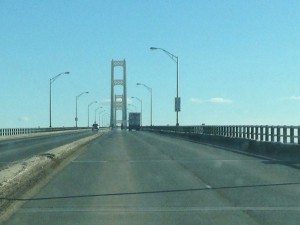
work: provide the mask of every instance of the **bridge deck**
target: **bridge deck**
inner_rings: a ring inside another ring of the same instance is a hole
[[[220,149],[187,141],[145,132],[137,132],[115,131],[89,145],[87,151],[71,163],[34,197],[35,201],[29,201],[22,206],[7,223],[6,225],[21,224],[128,224],[132,225],[137,224],[220,224],[265,224],[297,224],[300,219],[300,183],[299,164],[240,154]]]

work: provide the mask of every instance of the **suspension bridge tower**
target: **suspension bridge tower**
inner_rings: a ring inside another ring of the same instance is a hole
[[[126,74],[126,63],[125,59],[123,60],[112,60],[111,65],[111,101],[110,126],[112,127],[116,127],[119,125],[126,129],[127,125],[127,95]],[[115,79],[115,67],[122,67],[123,71],[123,79]],[[116,86],[119,85],[123,87],[122,89],[122,93],[115,94],[115,86]],[[121,119],[117,119],[117,113],[118,109],[122,111],[122,117]]]

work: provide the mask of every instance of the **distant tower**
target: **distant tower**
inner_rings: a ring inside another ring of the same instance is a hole
[[[124,128],[128,127],[127,126],[127,99],[126,78],[126,63],[125,59],[122,61],[116,61],[112,60],[111,65],[111,111],[110,126],[112,127],[116,127],[118,123],[119,124],[123,125]],[[123,67],[123,79],[114,79],[114,67],[119,66]],[[115,85],[119,85],[123,86],[123,93],[115,95],[114,86],[117,86]],[[117,110],[122,110],[122,118],[121,120],[117,120],[116,115],[117,117]]]

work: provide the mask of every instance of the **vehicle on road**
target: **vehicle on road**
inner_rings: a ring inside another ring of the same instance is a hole
[[[129,125],[128,127],[129,131],[134,130],[140,130],[140,122],[141,114],[136,112],[133,112],[129,113]]]
[[[94,123],[92,126],[92,131],[98,131],[99,129],[99,127],[97,123]]]

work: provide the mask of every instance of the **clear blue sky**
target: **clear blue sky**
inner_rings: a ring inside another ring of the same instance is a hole
[[[137,82],[144,83],[153,88],[153,125],[175,125],[174,99],[176,92],[176,65],[163,51],[149,51],[151,46],[164,48],[175,55],[179,56],[179,93],[182,103],[179,119],[180,125],[213,124],[247,124],[300,125],[300,1],[256,0],[191,1],[171,0],[158,1],[122,0],[51,0],[47,1],[33,0],[0,0],[0,91],[0,128],[11,127],[49,127],[49,79],[64,71],[70,71],[70,74],[59,77],[52,85],[52,126],[75,126],[75,96],[89,90],[89,94],[81,96],[78,102],[78,126],[87,126],[87,105],[94,100],[105,102],[110,98],[110,84],[111,60],[127,60],[127,72],[128,97],[135,96],[143,100],[143,124],[149,124],[150,100],[149,92],[141,86],[136,86]],[[95,104],[91,108],[91,120],[94,120]],[[109,113],[109,106],[103,102],[102,107]],[[134,99],[131,103],[139,109],[139,103]],[[121,74],[122,70],[116,69],[117,74]]]

